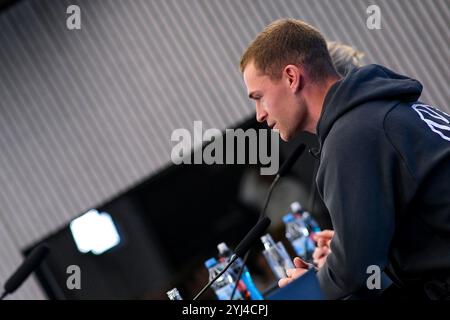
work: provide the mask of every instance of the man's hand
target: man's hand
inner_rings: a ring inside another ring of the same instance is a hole
[[[317,246],[320,247],[326,246],[329,247],[332,239],[334,235],[334,231],[332,230],[323,230],[323,231],[315,233],[314,235],[314,239],[317,243]]]
[[[288,269],[286,270],[287,278],[283,278],[279,280],[278,284],[280,288],[285,286],[292,281],[297,278],[301,276],[309,270],[309,265],[301,259],[299,257],[295,257],[293,263],[294,261],[295,268]]]
[[[329,247],[324,246],[322,247],[316,247],[316,248],[313,254],[313,261],[315,265],[319,268],[320,268],[325,264],[327,257],[331,251]]]
[[[313,262],[320,268],[323,266],[326,261],[327,256],[331,253],[330,246],[331,241],[334,235],[334,231],[330,230],[324,230],[324,231],[316,233],[314,236],[314,240],[317,242],[317,246],[313,254]]]

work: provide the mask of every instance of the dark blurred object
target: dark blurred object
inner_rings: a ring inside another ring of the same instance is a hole
[[[44,243],[34,248],[19,267],[14,273],[6,282],[4,286],[4,293],[1,295],[0,300],[4,298],[7,295],[12,293],[17,290],[33,271],[38,267],[41,262],[45,259],[49,252],[49,247]]]
[[[0,11],[2,11],[8,8],[14,4],[16,4],[20,2],[22,0],[0,0]]]

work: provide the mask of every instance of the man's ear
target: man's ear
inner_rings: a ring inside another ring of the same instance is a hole
[[[286,81],[288,81],[288,84],[291,89],[296,93],[300,91],[303,88],[304,84],[304,80],[303,76],[302,71],[298,66],[294,65],[290,64],[292,65],[287,65],[284,69],[284,74],[286,77]]]

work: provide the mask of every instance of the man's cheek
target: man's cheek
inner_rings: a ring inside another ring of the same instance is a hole
[[[261,101],[261,105],[264,109],[265,110],[268,112],[269,110],[267,107],[268,105],[266,100],[262,99]]]

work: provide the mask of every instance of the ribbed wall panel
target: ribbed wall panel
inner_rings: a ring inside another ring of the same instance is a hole
[[[169,163],[172,145],[170,138],[173,130],[181,127],[191,129],[194,120],[203,120],[204,128],[215,127],[221,129],[232,126],[253,113],[253,105],[248,101],[238,66],[240,55],[247,45],[265,25],[280,17],[293,17],[305,20],[319,28],[327,39],[351,44],[366,53],[365,62],[381,64],[420,80],[425,88],[422,99],[450,112],[448,63],[450,59],[449,0],[356,1],[352,0],[137,0],[129,1],[107,0],[35,0],[24,0],[0,14],[0,284],[20,262],[22,249],[60,227],[85,210],[98,205],[148,177]],[[82,31],[69,31],[66,27],[66,7],[71,4],[79,4],[82,12]],[[369,30],[366,26],[366,10],[369,4],[379,4],[382,14],[382,30]],[[32,278],[12,298],[29,299],[45,297]]]

